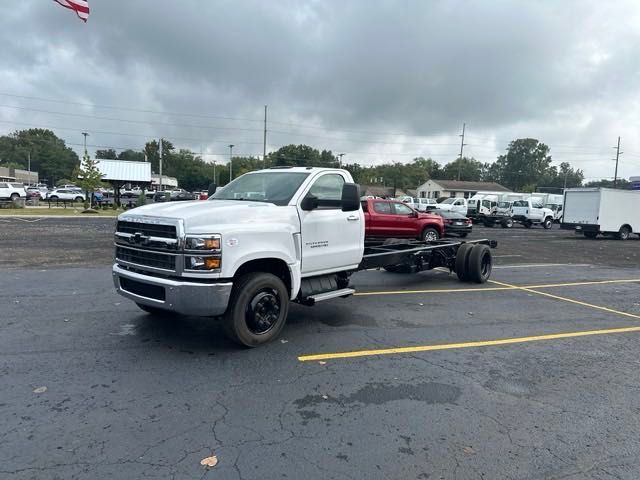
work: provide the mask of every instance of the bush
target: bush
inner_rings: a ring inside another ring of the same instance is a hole
[[[146,203],[146,198],[144,193],[141,193],[137,198],[136,203],[136,207],[144,206]]]

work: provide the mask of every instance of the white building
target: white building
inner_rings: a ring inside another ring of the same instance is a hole
[[[164,175],[162,177],[162,182],[163,190],[177,188],[178,184],[177,178]],[[154,190],[158,189],[160,182],[160,175],[156,174],[151,174],[151,185]]]
[[[501,185],[493,182],[477,182],[450,180],[433,180],[431,179],[426,182],[417,188],[417,195],[421,198],[431,198],[436,199],[442,197],[452,197],[469,198],[479,191],[506,192],[512,191]]]

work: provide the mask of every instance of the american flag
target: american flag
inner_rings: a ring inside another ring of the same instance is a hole
[[[85,22],[87,21],[90,12],[88,2],[87,0],[53,0],[64,7],[75,11],[78,17]]]

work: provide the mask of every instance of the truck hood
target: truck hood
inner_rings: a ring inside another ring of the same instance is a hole
[[[176,219],[183,220],[186,233],[224,233],[233,227],[238,228],[248,227],[253,224],[267,224],[271,226],[284,223],[289,231],[293,225],[299,225],[299,221],[295,207],[279,206],[269,203],[250,201],[218,200],[210,201],[186,201],[159,203],[138,207],[120,215],[118,220],[127,220],[127,217],[142,217]]]

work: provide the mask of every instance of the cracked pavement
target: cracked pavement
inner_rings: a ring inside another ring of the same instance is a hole
[[[4,269],[0,286],[0,419],[0,478],[13,480],[122,478],[175,479],[468,479],[637,479],[640,475],[640,415],[640,335],[620,334],[524,344],[301,363],[298,355],[382,347],[443,343],[635,325],[633,319],[520,291],[476,292],[355,297],[318,304],[312,308],[293,305],[281,340],[254,350],[239,349],[224,338],[219,324],[207,318],[153,318],[113,292],[110,273],[109,218],[87,229],[64,220],[64,229],[78,230],[73,255],[52,256],[59,237],[55,223],[33,224],[38,233],[21,224],[23,244],[11,253],[13,239],[3,223],[0,238]],[[640,278],[640,241],[586,243],[566,232],[511,230],[478,229],[473,235],[499,238],[494,279],[517,285],[631,278]],[[374,271],[355,274],[353,282],[360,291],[464,288],[447,273],[431,272],[408,276]],[[549,289],[555,294],[640,315],[639,283]],[[577,263],[577,267],[510,268],[510,264]],[[200,465],[201,458],[217,455],[218,466],[208,469]],[[47,265],[38,267],[36,240],[43,246]],[[549,237],[547,257],[537,255],[546,233]],[[608,261],[600,249],[617,251]]]

